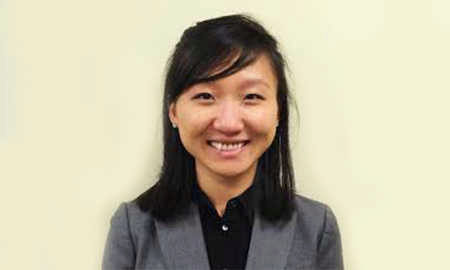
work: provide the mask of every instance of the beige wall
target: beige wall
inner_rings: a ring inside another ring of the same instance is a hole
[[[170,51],[184,28],[202,19],[235,12],[249,12],[259,19],[278,37],[291,68],[291,81],[300,111],[300,126],[293,130],[296,174],[302,194],[330,204],[337,215],[343,238],[345,261],[347,270],[412,269],[450,269],[449,254],[450,127],[449,123],[450,3],[445,0],[384,0],[222,1],[122,1],[0,0],[0,269],[99,269],[110,216],[120,202],[135,197],[153,182],[160,162],[161,90],[163,68]]]

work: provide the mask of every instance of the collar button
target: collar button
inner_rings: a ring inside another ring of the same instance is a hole
[[[227,225],[223,224],[221,228],[223,232],[224,231],[225,232],[229,230],[229,227]]]

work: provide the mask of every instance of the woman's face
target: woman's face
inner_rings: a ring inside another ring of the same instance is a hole
[[[227,77],[211,82],[197,84],[185,90],[170,107],[169,116],[172,122],[177,125],[182,143],[186,149],[195,158],[197,174],[205,174],[227,178],[241,176],[255,172],[258,159],[270,145],[274,138],[278,121],[277,88],[277,80],[273,72],[269,58],[263,54],[250,65]]]

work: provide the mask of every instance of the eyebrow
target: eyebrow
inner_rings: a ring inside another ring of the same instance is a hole
[[[269,89],[273,88],[264,80],[259,78],[248,78],[250,79],[245,79],[240,83],[239,84],[237,88],[241,91],[245,89],[250,88],[256,85],[262,85],[266,88]],[[211,81],[206,84],[209,84],[213,86],[213,87],[216,86],[217,88],[217,84],[216,81]]]
[[[266,87],[267,89],[271,89],[271,87],[265,80],[261,79],[246,79],[241,83],[239,84],[238,89],[241,90],[252,87],[256,85],[262,85]]]

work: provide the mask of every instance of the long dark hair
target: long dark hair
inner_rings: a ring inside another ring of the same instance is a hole
[[[265,219],[273,221],[289,217],[293,208],[294,188],[294,179],[289,142],[289,91],[285,73],[285,62],[278,48],[277,41],[266,31],[262,25],[247,15],[230,15],[203,21],[185,30],[169,61],[165,81],[163,104],[163,139],[164,143],[163,162],[158,181],[154,185],[135,200],[142,211],[149,211],[156,219],[167,220],[183,213],[189,206],[192,199],[193,184],[196,180],[195,163],[194,159],[185,149],[181,142],[178,131],[172,127],[168,114],[170,104],[174,102],[184,90],[197,83],[216,80],[230,75],[249,65],[261,54],[266,54],[269,58],[278,81],[277,98],[278,105],[279,121],[274,140],[270,146],[259,159],[255,179],[260,191],[260,197],[257,208]],[[230,59],[235,59],[233,63],[218,73],[212,72],[230,61]]]

